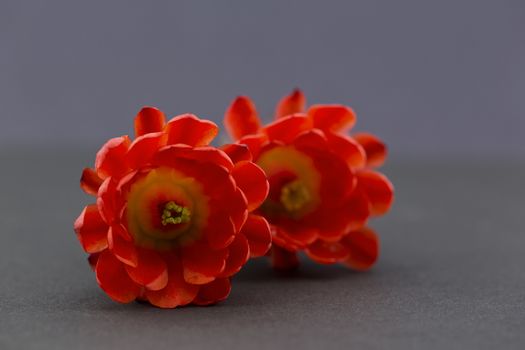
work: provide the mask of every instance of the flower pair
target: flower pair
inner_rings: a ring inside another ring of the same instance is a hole
[[[304,114],[305,98],[298,90],[278,103],[275,122],[262,127],[253,104],[247,97],[238,97],[226,112],[225,121],[227,129],[236,142],[217,148],[209,145],[219,131],[215,124],[190,114],[177,116],[167,122],[163,113],[152,107],[143,108],[135,118],[135,139],[124,136],[111,139],[98,151],[94,168],[84,168],[81,180],[82,190],[96,197],[96,203],[86,206],[75,223],[75,230],[94,270],[100,287],[113,299],[120,302],[144,300],[158,307],[169,308],[189,304],[207,305],[225,299],[230,291],[230,279],[250,258],[266,255],[270,249],[275,268],[291,268],[297,265],[296,252],[304,250],[309,257],[320,263],[341,262],[355,269],[367,269],[377,259],[378,243],[375,233],[365,225],[369,216],[382,214],[388,210],[393,198],[393,187],[384,176],[372,169],[384,161],[387,152],[382,142],[370,134],[359,134],[351,138],[340,133],[355,124],[355,115],[348,107],[337,105],[314,105]]]

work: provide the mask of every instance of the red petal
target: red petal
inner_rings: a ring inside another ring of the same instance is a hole
[[[110,228],[108,234],[108,244],[109,248],[114,255],[121,261],[125,264],[133,267],[137,267],[138,263],[138,256],[137,251],[133,243],[123,238],[124,237],[130,234],[126,234],[119,232],[126,229],[120,225],[115,225]]]
[[[133,282],[129,277],[124,268],[124,266],[118,259],[114,257],[112,253],[107,250],[100,254],[96,267],[96,275],[97,281],[101,288],[114,300],[123,303],[127,303],[133,301],[140,294],[140,286]]]
[[[394,196],[394,187],[384,174],[369,170],[364,170],[357,173],[358,184],[358,188],[364,191],[370,203],[370,208],[372,215],[381,215],[386,213],[390,208],[393,202]]]
[[[319,129],[312,129],[304,132],[298,135],[293,142],[296,147],[300,149],[305,148],[310,148],[327,150],[329,148],[325,134]]]
[[[154,107],[143,107],[139,112],[135,118],[135,133],[136,137],[138,137],[148,133],[153,133],[162,131],[166,119],[164,113],[158,109]]]
[[[252,155],[248,147],[248,146],[241,144],[226,144],[221,147],[221,151],[222,149],[230,158],[234,164],[241,161],[252,161]]]
[[[94,203],[90,205],[86,206],[74,223],[74,229],[83,248],[88,253],[95,253],[104,250],[108,245],[107,240],[108,226],[101,217],[97,207]]]
[[[250,256],[250,249],[246,237],[242,234],[237,234],[234,241],[228,246],[229,253],[226,261],[226,265],[224,271],[217,277],[229,277],[237,273],[248,260]]]
[[[331,149],[335,152],[348,163],[351,167],[358,168],[362,168],[366,165],[367,157],[365,151],[361,145],[351,138],[344,135],[336,134],[331,132],[327,132],[326,136]]]
[[[379,240],[376,234],[372,229],[365,227],[357,231],[352,231],[341,240],[341,243],[345,245],[350,253],[347,259],[343,263],[349,267],[358,270],[367,270],[376,262],[379,254]]]
[[[261,205],[267,197],[269,190],[269,185],[264,172],[261,168],[254,163],[245,161],[243,162],[237,163],[232,171],[232,174],[238,187],[242,190],[248,201],[248,210],[251,211],[255,209]]]
[[[129,169],[127,164],[125,155],[126,155],[130,142],[128,136],[123,136],[121,137],[113,138],[106,142],[98,152],[96,156],[95,167],[99,177],[104,178],[111,176],[119,177],[125,174]]]
[[[263,256],[267,253],[271,246],[272,238],[271,234],[270,227],[266,219],[261,216],[250,214],[248,218],[242,229],[241,233],[247,238],[249,245],[251,257],[258,257]]]
[[[367,165],[371,167],[377,167],[381,166],[385,162],[387,155],[387,149],[385,144],[377,137],[371,134],[367,133],[359,133],[353,135],[354,139],[363,147],[366,153]]]
[[[233,163],[226,153],[213,147],[195,147],[195,148],[180,144],[164,146],[156,155],[156,159],[159,160],[165,159],[168,164],[170,160],[174,160],[178,158],[193,160],[200,162],[207,162],[216,164],[230,171],[233,167]]]
[[[99,189],[97,199],[97,203],[98,209],[101,214],[102,218],[109,224],[114,222],[118,215],[116,207],[116,189],[118,184],[111,176],[103,182]]]
[[[278,244],[280,240],[285,242],[285,247],[289,248],[298,249],[302,249],[313,242],[318,238],[318,231],[314,228],[296,224],[294,228],[290,225],[284,225],[277,228],[275,233],[272,239]]]
[[[99,188],[103,181],[97,174],[96,171],[90,168],[85,168],[82,173],[80,181],[80,186],[85,193],[96,196]]]
[[[182,255],[182,259],[184,270],[184,278],[187,283],[196,284],[205,284],[210,282],[224,270],[226,263],[225,263],[228,253],[228,249],[216,250],[212,250],[207,244],[200,241],[183,248]]]
[[[138,257],[138,262],[136,268],[128,265],[125,266],[127,272],[132,280],[150,290],[158,290],[162,289],[167,285],[168,279],[168,272],[166,263],[159,253],[155,251],[147,249],[137,249]]]
[[[349,252],[345,245],[338,242],[326,242],[321,240],[317,240],[316,242],[308,246],[306,250],[306,254],[313,260],[319,263],[326,264],[330,264],[339,261],[343,260],[349,256]]]
[[[351,129],[356,121],[356,116],[352,109],[343,105],[312,105],[308,111],[308,115],[313,122],[314,127],[324,130],[328,130],[336,132]]]
[[[274,269],[283,270],[291,270],[297,268],[299,265],[299,261],[295,252],[291,252],[287,250],[278,247],[274,245],[271,250],[272,256],[272,265]]]
[[[214,304],[227,298],[231,290],[231,286],[229,278],[220,278],[202,286],[201,287],[197,296],[193,303],[200,305],[207,305]]]
[[[127,160],[129,165],[132,169],[136,169],[143,166],[148,164],[159,149],[166,144],[167,135],[161,131],[157,133],[149,133],[142,136],[137,137],[130,146],[127,153]]]
[[[248,97],[240,96],[235,99],[226,112],[224,119],[224,123],[228,133],[235,141],[245,136],[251,134],[256,134],[260,128],[260,121],[256,111],[255,105],[253,103]]]
[[[281,99],[277,106],[275,114],[276,119],[284,117],[292,114],[305,112],[304,111],[306,104],[306,99],[303,93],[299,89],[295,89],[291,94]]]
[[[168,135],[168,144],[184,144],[192,146],[206,146],[214,139],[218,132],[218,128],[216,124],[210,121],[200,119],[192,114],[184,114],[175,117],[169,121],[166,127],[166,132]]]
[[[92,253],[94,254],[90,254],[87,259],[90,266],[93,271],[95,271],[96,267],[96,265],[98,261],[100,254],[101,253]]]
[[[268,137],[269,140],[275,140],[280,141],[286,143],[290,143],[296,136],[302,132],[311,128],[312,126],[311,121],[303,114],[294,114],[296,115],[291,115],[281,118],[265,127],[264,131]]]
[[[173,308],[179,306],[186,305],[192,302],[195,298],[199,290],[199,286],[186,283],[183,276],[182,268],[182,264],[177,256],[173,255],[167,258],[168,270],[168,282],[165,288],[157,291],[146,290],[145,295],[149,302],[157,307],[166,308]]]
[[[252,155],[252,158],[255,159],[257,158],[263,145],[268,141],[267,137],[265,134],[259,133],[261,134],[248,135],[239,139],[238,143],[246,145],[249,149]]]
[[[236,231],[233,223],[228,214],[223,211],[215,210],[208,219],[208,222],[202,233],[206,238],[210,247],[213,249],[222,249],[228,246],[234,240]]]
[[[242,191],[238,187],[234,196],[229,204],[230,210],[230,216],[233,223],[235,227],[235,231],[239,232],[248,218],[247,201],[246,197]]]

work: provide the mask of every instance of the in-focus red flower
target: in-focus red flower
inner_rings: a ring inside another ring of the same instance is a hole
[[[249,258],[265,255],[271,244],[270,227],[263,217],[251,213],[265,200],[269,187],[264,172],[251,161],[251,154],[246,146],[233,145],[221,150],[207,145],[217,135],[218,129],[214,123],[186,114],[175,117],[166,123],[164,114],[156,108],[145,107],[137,115],[135,121],[135,141],[126,136],[111,139],[98,151],[94,168],[85,168],[80,183],[83,190],[96,197],[96,204],[87,205],[74,224],[75,231],[85,251],[90,254],[89,261],[94,269],[99,286],[114,300],[125,303],[136,299],[145,300],[158,307],[171,308],[192,303],[202,305],[212,304],[226,298],[230,291],[230,277],[239,271]]]
[[[277,106],[275,115],[276,121],[262,127],[253,102],[248,97],[238,97],[225,113],[225,126],[234,140],[249,147],[255,162],[266,172],[270,185],[269,196],[258,211],[271,223],[273,238],[272,253],[274,268],[291,268],[298,264],[296,252],[304,250],[310,258],[320,263],[332,263],[339,262],[358,270],[366,270],[374,264],[378,256],[379,244],[377,234],[366,225],[370,216],[382,215],[388,211],[393,201],[393,186],[385,176],[374,169],[382,165],[386,157],[386,147],[380,139],[368,133],[355,134],[351,137],[345,134],[357,122],[353,110],[343,105],[312,105],[304,113],[306,102],[304,95],[297,89],[292,94],[282,99]]]

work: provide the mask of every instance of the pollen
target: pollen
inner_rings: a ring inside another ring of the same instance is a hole
[[[186,223],[191,220],[191,211],[187,207],[181,206],[172,201],[166,203],[163,210],[161,217],[161,221],[163,226],[170,224],[177,224]]]
[[[301,181],[295,180],[282,187],[281,191],[280,200],[282,204],[288,212],[295,212],[300,210],[310,201],[311,197],[310,193],[308,189]]]

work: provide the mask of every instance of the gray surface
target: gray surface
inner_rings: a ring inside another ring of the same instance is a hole
[[[349,349],[354,348],[377,349],[523,349],[525,345],[525,238],[523,187],[525,166],[487,161],[481,164],[432,162],[408,163],[394,160],[387,170],[397,187],[397,202],[391,214],[374,225],[380,232],[383,250],[379,264],[371,273],[353,273],[336,266],[318,266],[307,264],[295,275],[285,277],[274,274],[264,261],[254,261],[235,278],[233,291],[227,302],[211,307],[189,307],[172,310],[161,310],[137,303],[122,305],[111,302],[99,289],[70,226],[87,199],[77,187],[81,168],[92,161],[92,156],[85,152],[67,153],[50,150],[37,152],[0,153],[0,221],[2,229],[0,239],[0,349],[88,349],[116,347],[123,349],[241,349],[262,348]]]
[[[296,86],[303,88],[312,102],[345,103],[354,107],[360,118],[358,127],[376,132],[389,141],[395,155],[459,154],[466,155],[525,155],[525,100],[522,95],[525,90],[525,0],[325,0],[269,0],[261,1],[227,0],[141,1],[1,0],[0,5],[0,146],[15,144],[97,144],[131,129],[130,120],[142,105],[155,105],[172,115],[190,111],[203,117],[219,120],[232,99],[239,94],[251,94],[265,117],[269,115],[278,98]]]

